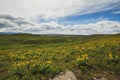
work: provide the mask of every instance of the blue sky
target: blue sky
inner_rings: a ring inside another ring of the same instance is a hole
[[[97,22],[95,21],[106,20],[116,21],[120,22],[120,13],[118,14],[113,13],[116,11],[114,10],[107,10],[109,11],[105,11],[93,13],[82,15],[73,16],[69,16],[62,18],[58,20],[60,23],[68,25],[69,24],[77,24],[82,23],[80,24],[92,23]],[[73,22],[75,23],[72,23]]]
[[[87,0],[48,0],[11,0],[13,1],[7,0],[0,0],[0,32],[15,32],[24,33],[43,34],[76,34],[80,35],[101,34],[111,34],[120,33],[120,0],[99,0],[101,1],[95,0],[91,0],[93,1]]]
[[[55,19],[50,19],[46,20],[42,18],[43,19],[39,18],[39,22],[47,22],[52,21],[50,20],[56,21],[61,24],[65,25],[69,25],[82,24],[92,23],[103,20],[117,21],[120,22],[120,12],[119,13],[115,13],[115,12],[120,11],[120,10],[119,8],[116,8],[108,10],[104,11],[101,11],[92,13],[80,15],[73,15],[62,17]]]

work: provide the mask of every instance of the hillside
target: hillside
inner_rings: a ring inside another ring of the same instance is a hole
[[[75,36],[69,35],[40,35],[20,34],[12,34],[10,35],[0,35],[0,80],[49,80],[49,79],[54,77],[61,72],[66,70],[67,69],[72,70],[76,76],[78,80],[93,80],[93,77],[104,77],[109,80],[118,80],[120,79],[119,74],[120,76],[120,34],[110,35],[95,35],[85,36],[73,35]]]

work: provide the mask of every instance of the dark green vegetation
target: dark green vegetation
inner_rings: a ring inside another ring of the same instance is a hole
[[[62,36],[57,36],[38,35],[18,34],[14,35],[0,35],[0,80],[47,80],[54,77],[55,76],[62,71],[66,70],[64,69],[69,69],[73,71],[77,77],[78,79],[85,80],[92,80],[93,76],[100,77],[105,77],[109,80],[117,79],[118,80],[120,79],[119,74],[120,76],[120,34],[112,35],[102,35],[82,36],[68,36],[70,35]]]

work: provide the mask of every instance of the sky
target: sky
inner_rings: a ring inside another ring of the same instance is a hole
[[[7,33],[23,33],[42,34],[62,34],[81,35],[102,34],[113,34],[120,33],[120,0],[0,0],[0,32]]]

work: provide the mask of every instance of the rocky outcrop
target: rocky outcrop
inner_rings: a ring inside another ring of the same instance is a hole
[[[77,79],[74,73],[70,70],[66,69],[65,71],[58,74],[55,78],[49,80],[77,80]],[[90,80],[110,80],[106,78],[107,77],[99,76],[95,75],[93,78],[92,76]],[[78,79],[81,80],[88,80],[90,79],[83,78]],[[113,79],[116,80],[118,79]]]
[[[50,80],[77,80],[76,77],[73,72],[67,69],[65,72],[62,72],[53,79]]]

